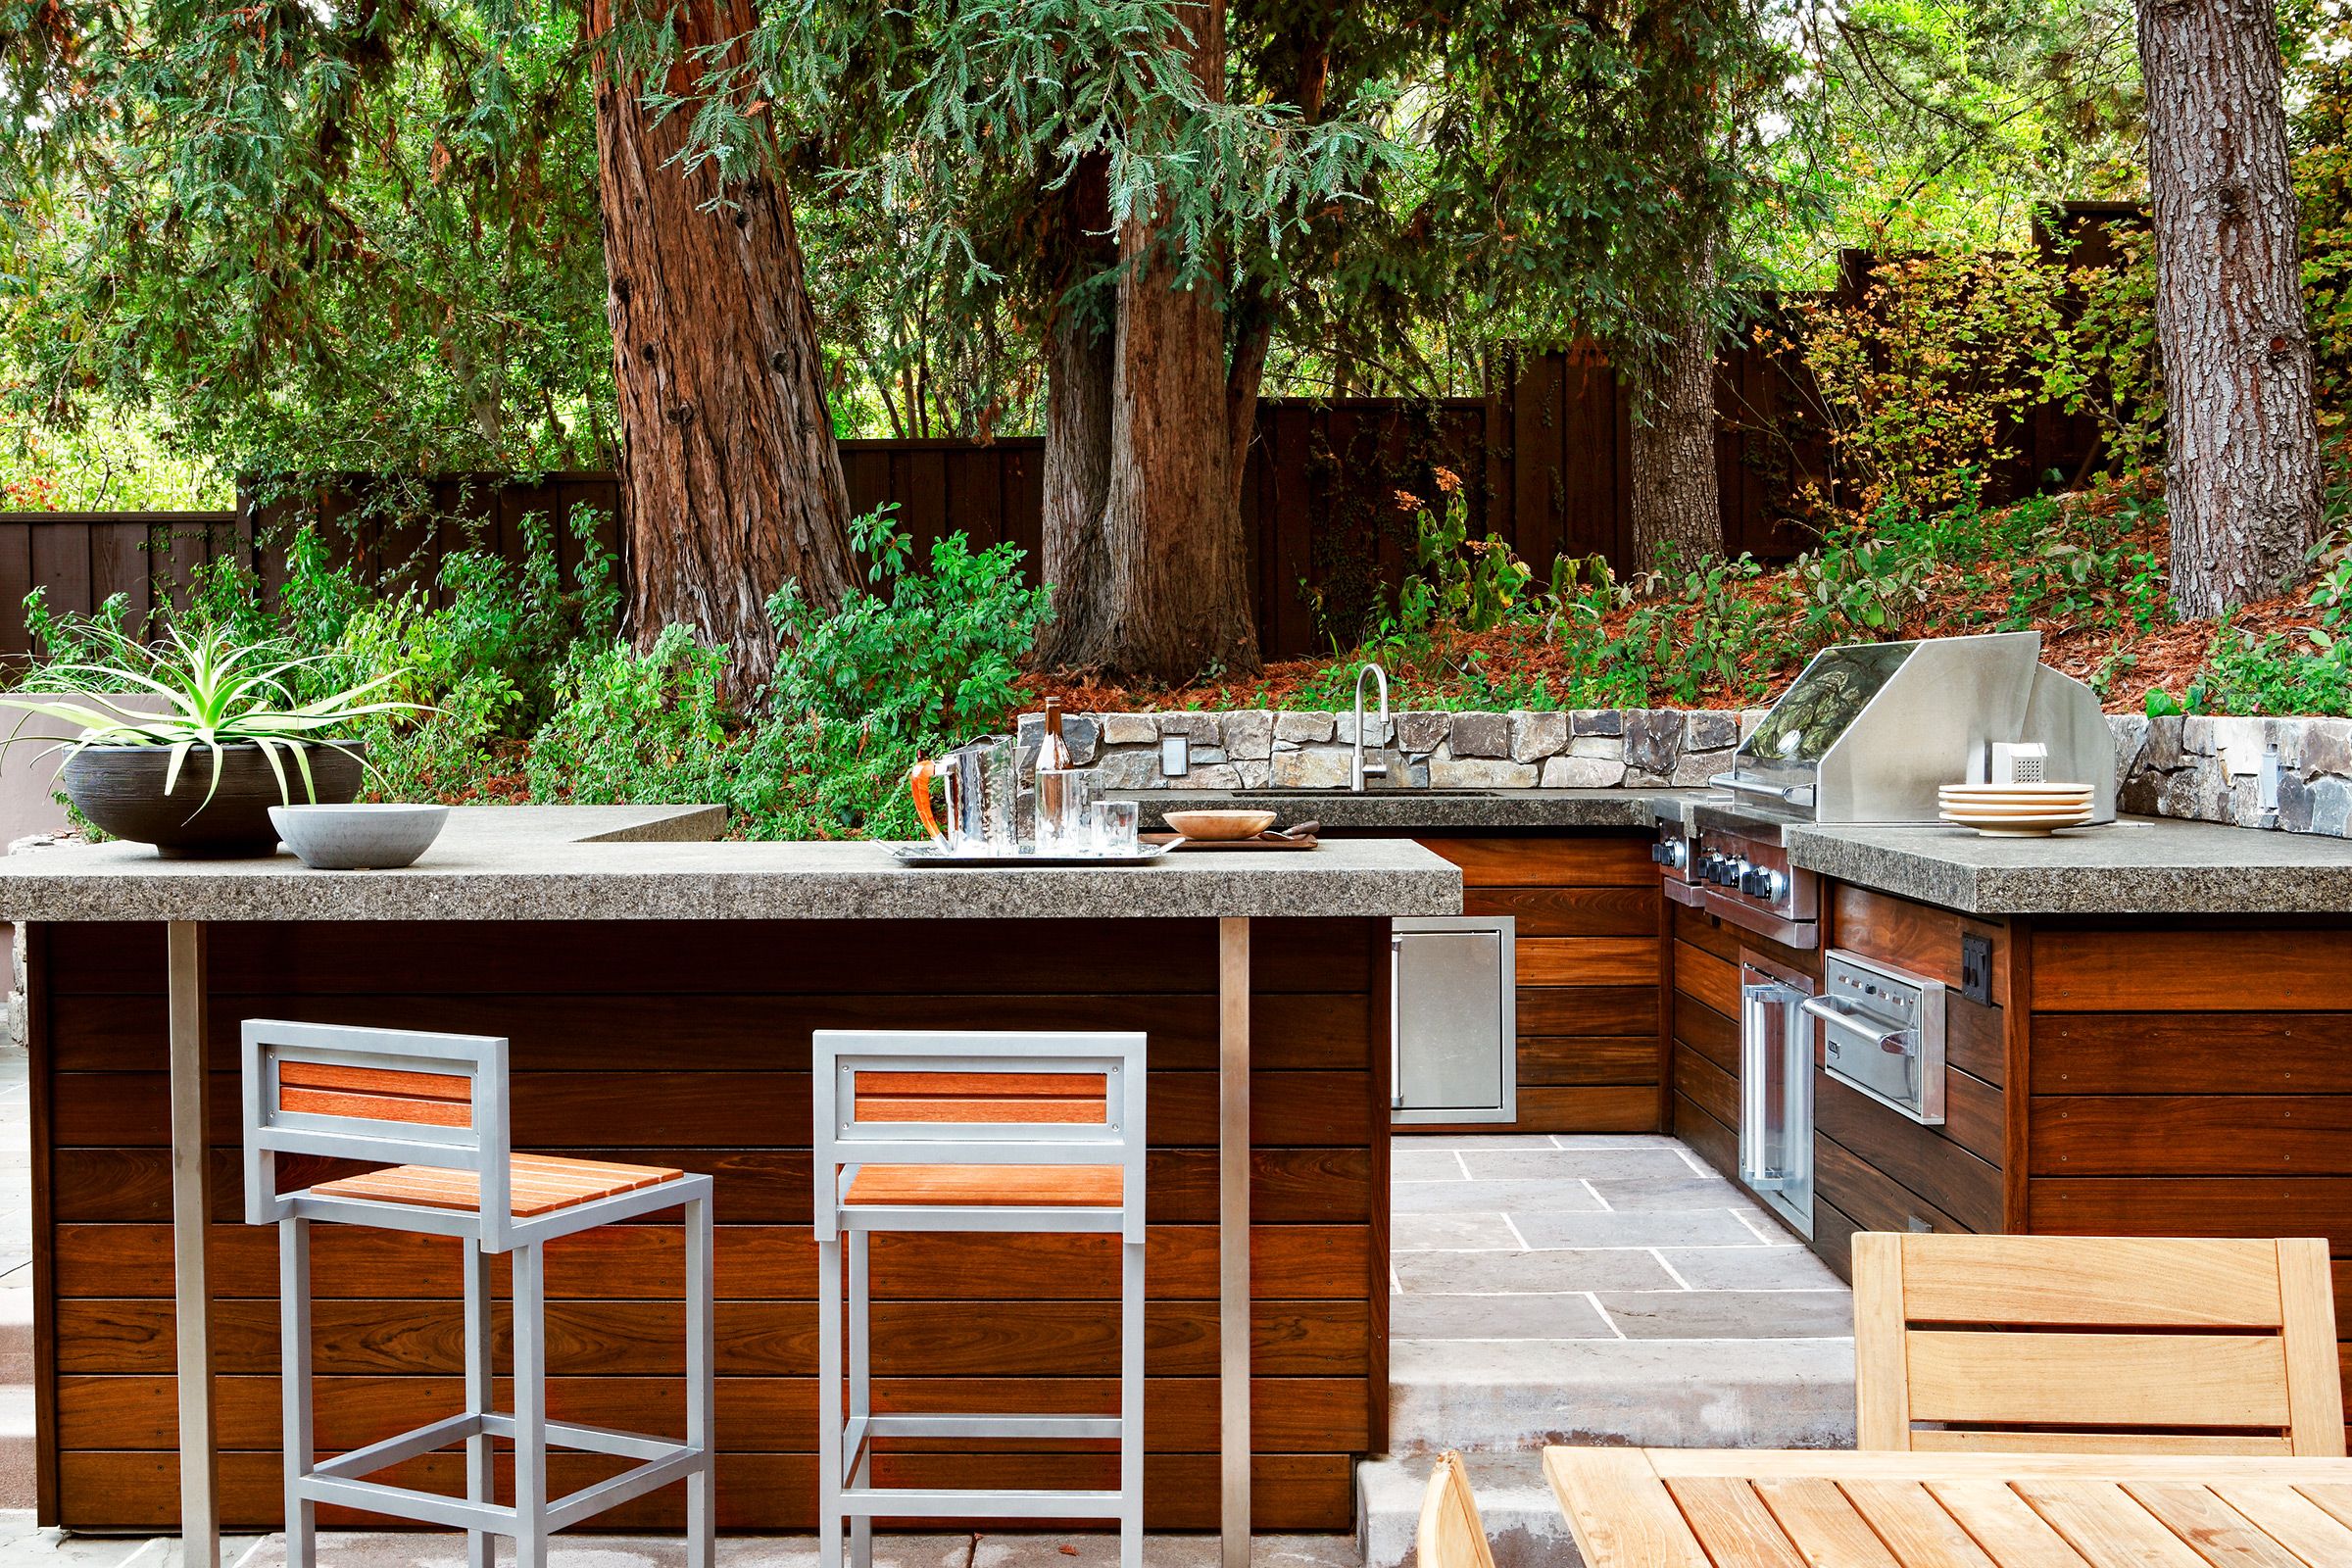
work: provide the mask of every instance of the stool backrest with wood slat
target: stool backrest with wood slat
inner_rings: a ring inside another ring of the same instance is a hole
[[[511,1140],[507,1093],[508,1042],[505,1038],[263,1020],[246,1020],[242,1034],[244,1163],[248,1222],[269,1223],[291,1213],[291,1201],[276,1191],[275,1155],[290,1153],[474,1172],[486,1244],[500,1250],[511,1206]]]
[[[1129,1171],[1125,1205],[1141,1235],[1146,1035],[1131,1032],[921,1031],[818,1030],[813,1033],[815,1196],[819,1232],[833,1225],[843,1170],[861,1165],[1125,1165]]]
[[[2345,1432],[2328,1245],[2318,1240],[2168,1239],[1859,1233],[1853,1239],[1859,1446],[1865,1449],[2345,1455]]]

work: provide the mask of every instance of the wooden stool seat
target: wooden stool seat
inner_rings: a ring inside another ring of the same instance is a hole
[[[515,1217],[530,1217],[681,1179],[681,1170],[527,1153],[511,1154],[512,1210]],[[323,1182],[309,1190],[318,1196],[471,1211],[478,1206],[478,1179],[475,1172],[406,1164]]]
[[[1122,1167],[1112,1165],[1006,1164],[868,1164],[859,1166],[843,1202],[849,1205],[915,1205],[1036,1207],[1119,1207],[1122,1200]]]

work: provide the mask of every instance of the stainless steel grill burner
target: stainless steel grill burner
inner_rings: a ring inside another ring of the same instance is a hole
[[[2024,632],[1829,648],[1814,657],[1735,754],[1733,769],[1712,779],[1705,799],[1659,803],[1657,859],[1667,896],[1794,948],[1818,946],[1818,885],[1813,874],[1789,865],[1785,841],[1788,827],[1814,823],[1920,823],[1937,820],[1937,789],[1945,783],[1989,779],[1998,746],[2005,767],[2040,765],[2043,778],[2090,785],[2096,822],[2114,820],[2114,741],[2095,698],[2085,685],[2039,662],[2040,634]],[[2011,748],[2040,747],[2031,763],[2012,760]]]

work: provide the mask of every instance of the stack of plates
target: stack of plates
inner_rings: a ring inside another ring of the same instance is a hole
[[[1941,820],[1974,829],[1981,834],[2007,836],[2041,835],[2090,822],[2093,815],[2092,788],[2088,785],[2068,783],[2032,784],[1949,784],[1938,790]]]

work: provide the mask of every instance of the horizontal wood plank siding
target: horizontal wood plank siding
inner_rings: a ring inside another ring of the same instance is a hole
[[[1545,1133],[1656,1132],[1660,1127],[1657,1003],[1661,966],[1656,867],[1648,856],[1646,835],[1552,832],[1544,834],[1423,837],[1419,842],[1463,869],[1465,914],[1514,917],[1516,921],[1518,1116],[1512,1124],[1482,1124],[1484,1131]],[[1407,1127],[1398,1136],[1438,1129]]]
[[[2085,1235],[2325,1237],[2335,1260],[2340,1359],[2352,1359],[2352,921],[2313,918],[2263,922],[2043,921],[2035,927],[2032,964],[2029,1151],[2031,1222],[2036,1232]]]
[[[275,1529],[279,1505],[274,1234],[241,1225],[233,1058],[238,1019],[268,1016],[505,1033],[512,1041],[517,1147],[710,1171],[716,1185],[722,1525],[802,1532],[813,1519],[815,1321],[808,1062],[812,1028],[851,1024],[1142,1029],[1151,1034],[1147,1508],[1152,1529],[1210,1529],[1216,1522],[1215,923],[965,923],[828,924],[215,926],[211,946],[213,1248],[225,1524]],[[1387,1444],[1386,921],[1253,921],[1253,1293],[1256,1522],[1259,1529],[1332,1531],[1349,1526],[1351,1460]],[[76,1529],[160,1529],[175,1512],[162,928],[152,925],[44,927],[36,944],[34,1072],[43,1112],[44,1401],[54,1454],[43,1514]],[[875,1362],[883,1397],[904,1407],[1104,1409],[1116,1387],[1115,1249],[1106,1237],[887,1237],[875,1245]],[[456,1243],[331,1227],[318,1232],[315,1286],[323,1442],[361,1444],[447,1404],[459,1376]],[[647,1426],[679,1409],[681,1232],[668,1215],[553,1244],[548,1254],[551,1408],[593,1424]],[[1110,1484],[1106,1453],[926,1451],[952,1446],[906,1444],[876,1471],[943,1485]],[[606,1523],[674,1530],[680,1505],[671,1492],[634,1503]],[[559,1487],[604,1474],[594,1457],[557,1465]],[[409,1473],[446,1480],[439,1455]]]

